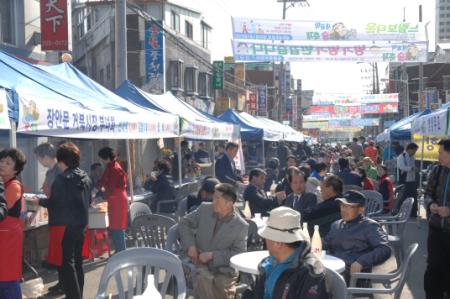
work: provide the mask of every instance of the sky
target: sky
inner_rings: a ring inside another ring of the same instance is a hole
[[[405,17],[407,22],[418,22],[419,3],[423,5],[423,23],[430,22],[428,29],[430,40],[430,51],[434,48],[435,0],[308,0],[311,7],[300,7],[298,4],[286,10],[286,20],[338,21],[347,22],[345,20],[367,22],[402,22],[405,7]],[[211,50],[212,60],[222,60],[224,56],[232,56],[231,40],[232,34],[231,17],[241,17],[275,19],[282,19],[282,3],[271,0],[172,0],[170,1],[201,11],[206,22],[213,27],[210,46]],[[361,86],[360,66],[356,63],[346,62],[333,62],[329,63],[311,62],[296,62],[291,64],[291,70],[295,79],[302,79],[303,89],[312,89],[323,92],[360,92]],[[385,77],[385,70],[387,65],[382,63],[378,65],[380,78]]]

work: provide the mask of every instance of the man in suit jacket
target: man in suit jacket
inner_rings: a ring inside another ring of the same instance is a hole
[[[264,191],[264,184],[266,177],[265,171],[259,168],[255,168],[250,171],[249,176],[249,180],[250,184],[246,188],[243,194],[244,200],[249,202],[252,218],[256,213],[260,213],[263,216],[269,216],[269,211],[276,207],[285,199],[285,195],[284,191],[276,193],[276,198],[272,198],[267,196],[266,191]]]
[[[306,192],[306,185],[305,174],[297,168],[293,169],[292,166],[288,174],[288,181],[293,193],[288,196],[285,201],[283,205],[292,208],[297,211],[302,215],[309,212],[311,209],[317,205],[317,200],[316,195],[312,193]]]
[[[216,176],[222,183],[229,183],[235,185],[238,181],[242,181],[241,177],[237,175],[234,161],[234,157],[237,155],[239,146],[237,143],[232,142],[228,142],[226,146],[224,155],[217,159],[215,166],[215,170]]]
[[[248,229],[248,225],[246,221],[240,217],[234,206],[237,196],[235,188],[229,184],[223,183],[216,185],[212,203],[202,203],[199,208],[182,218],[179,224],[179,230],[182,246],[187,249],[187,253],[190,258],[197,268],[195,291],[200,299],[213,299],[234,298],[235,294],[235,285],[239,274],[230,266],[230,258],[235,255],[246,251]]]

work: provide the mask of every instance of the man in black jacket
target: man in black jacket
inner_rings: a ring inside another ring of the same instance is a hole
[[[440,299],[444,297],[444,291],[450,296],[450,258],[449,254],[450,250],[450,189],[450,139],[446,139],[439,142],[439,165],[434,168],[430,174],[425,192],[425,199],[429,221],[429,225],[427,247],[428,253],[427,266],[424,278],[424,286],[427,299],[435,298]]]
[[[324,201],[302,215],[302,220],[308,223],[308,227],[310,235],[313,233],[314,225],[318,225],[320,234],[323,238],[327,235],[330,229],[332,223],[341,218],[340,209],[340,202],[336,199],[342,196],[343,188],[343,184],[340,178],[335,175],[326,175],[321,184],[321,194]]]
[[[232,142],[228,142],[226,146],[224,155],[217,159],[215,166],[215,173],[220,182],[224,183],[228,183],[234,185],[236,185],[238,181],[242,181],[242,178],[237,174],[236,167],[234,161],[234,157],[238,154],[239,144]]]
[[[283,205],[292,208],[297,211],[302,215],[309,212],[311,209],[317,205],[317,200],[316,195],[312,193],[306,192],[306,183],[305,174],[296,167],[292,167],[289,171],[288,176],[288,181],[291,188],[293,192],[286,199]]]
[[[266,174],[263,170],[259,168],[255,168],[250,171],[249,176],[249,180],[250,184],[246,188],[243,195],[244,200],[248,201],[250,206],[252,217],[257,213],[259,213],[263,216],[269,216],[269,211],[278,206],[285,198],[284,192],[278,192],[276,196],[279,201],[274,198],[269,198],[264,190],[264,185]]]
[[[272,211],[266,225],[258,231],[258,234],[265,239],[270,256],[262,260],[258,267],[260,275],[258,277],[254,291],[256,299],[271,298],[275,299],[278,298],[292,299],[302,298],[307,299],[328,298],[325,283],[324,267],[316,255],[313,255],[310,251],[310,245],[300,228],[300,214],[296,211],[290,208],[284,207],[279,207]]]

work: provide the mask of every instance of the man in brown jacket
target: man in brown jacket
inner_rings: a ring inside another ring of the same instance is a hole
[[[198,297],[201,299],[233,299],[235,296],[235,287],[238,276],[236,271],[230,267],[230,259],[232,256],[246,251],[246,242],[248,230],[248,225],[245,220],[240,217],[234,206],[237,197],[235,188],[231,185],[226,183],[216,185],[212,203],[204,203],[196,210],[182,218],[179,225],[179,232],[182,245],[187,251],[188,256],[196,266],[197,270],[196,284],[194,287]]]

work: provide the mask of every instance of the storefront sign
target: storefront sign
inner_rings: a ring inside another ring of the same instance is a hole
[[[5,89],[0,88],[0,129],[5,129],[9,130],[10,128],[10,122],[8,116],[8,112],[7,97]]]
[[[223,89],[223,80],[224,62],[222,61],[214,61],[213,64],[213,89]]]
[[[146,21],[145,26],[145,54],[146,78],[150,91],[153,92],[162,93],[164,90],[164,48],[163,31],[160,25],[155,21]]]
[[[423,25],[419,23],[399,22],[361,22],[357,23],[353,22],[333,21],[303,21],[281,20],[238,18],[232,18],[233,32],[233,38],[243,40],[293,41],[355,41],[368,40],[373,41],[377,40],[386,41],[386,40],[403,42],[406,41],[421,41],[426,40],[425,29]]]
[[[249,98],[248,103],[248,109],[250,114],[255,114],[257,110],[257,98],[255,93],[249,93],[248,98]]]
[[[369,42],[362,42],[358,44],[348,45],[347,44],[319,45],[312,44],[308,45],[299,45],[262,43],[233,40],[233,52],[236,61],[264,61],[268,62],[301,61],[306,62],[321,61],[325,62],[342,61],[367,62],[423,62],[427,61],[427,42],[389,44],[385,43],[381,44],[373,44]]]
[[[41,40],[41,49],[44,51],[65,51],[70,50],[69,29],[70,28],[68,18],[69,4],[67,0],[40,0]]]
[[[267,116],[267,85],[261,85],[257,86],[258,97],[258,101],[257,106],[258,106],[257,113],[258,116]]]

